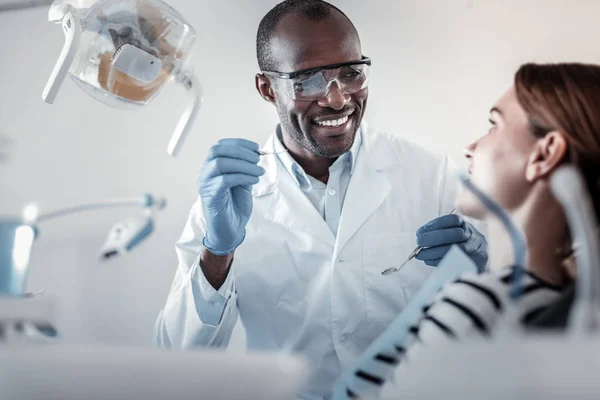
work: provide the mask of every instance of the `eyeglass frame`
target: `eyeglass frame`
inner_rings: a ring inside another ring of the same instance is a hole
[[[293,79],[298,76],[304,74],[311,74],[327,70],[335,69],[346,66],[355,65],[364,65],[371,66],[371,58],[364,56],[359,60],[351,61],[333,64],[290,72],[285,72],[265,70],[261,71],[264,75],[276,77],[282,79]]]

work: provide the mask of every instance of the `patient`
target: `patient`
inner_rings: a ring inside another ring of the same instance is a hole
[[[566,218],[560,205],[551,193],[549,179],[554,170],[563,163],[574,163],[584,175],[597,216],[600,220],[600,66],[577,64],[560,64],[546,65],[526,64],[517,71],[513,85],[490,110],[490,131],[466,148],[470,176],[473,183],[502,206],[525,235],[528,254],[523,292],[518,311],[523,324],[534,319],[556,300],[575,277],[573,269],[565,268],[565,261],[572,255],[571,242]],[[370,398],[377,396],[392,368],[404,363],[401,368],[407,368],[420,351],[460,339],[489,336],[498,326],[499,316],[512,306],[509,295],[516,268],[512,263],[512,247],[505,229],[473,194],[464,190],[458,196],[456,207],[462,214],[487,221],[490,262],[489,271],[479,275],[464,276],[445,287],[424,311],[419,323],[411,331],[411,339],[403,346],[396,346],[397,353],[377,355],[378,367],[368,371],[358,370],[346,394],[351,398]],[[394,386],[401,394],[402,376],[400,368],[395,373]]]

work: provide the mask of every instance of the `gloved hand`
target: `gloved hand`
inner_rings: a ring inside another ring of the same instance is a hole
[[[243,242],[245,235],[245,228],[251,215],[253,203],[251,186],[259,182],[259,177],[263,175],[265,170],[257,164],[259,160],[259,147],[256,143],[242,139],[222,139],[210,149],[206,160],[197,177],[197,183],[206,221],[207,228],[203,243],[204,247],[215,255],[223,256],[231,254]]]
[[[415,258],[423,261],[430,266],[437,266],[446,253],[450,248],[454,244],[458,245],[476,264],[480,272],[484,270],[488,260],[487,241],[483,235],[472,225],[466,222],[458,215],[454,214],[450,214],[435,219],[429,222],[417,230],[417,245],[425,247]]]

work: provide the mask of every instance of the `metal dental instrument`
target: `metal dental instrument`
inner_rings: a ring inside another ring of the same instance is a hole
[[[286,150],[274,152],[270,152],[258,151],[258,153],[260,156],[269,155],[274,155],[288,152],[287,148]]]
[[[400,266],[388,268],[381,272],[382,275],[389,275],[398,271],[402,268],[410,261],[420,253],[420,251],[424,249],[424,247],[418,246],[413,250],[407,258]],[[455,209],[454,208],[450,214],[455,214],[457,210]]]

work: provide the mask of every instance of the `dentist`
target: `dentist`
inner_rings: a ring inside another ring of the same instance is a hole
[[[334,381],[383,330],[404,307],[453,242],[459,245],[483,268],[487,261],[487,243],[481,234],[457,215],[450,215],[457,189],[451,162],[447,157],[433,154],[396,136],[372,130],[362,120],[367,105],[370,59],[363,55],[357,30],[345,14],[331,4],[317,0],[289,0],[275,6],[260,22],[257,38],[257,55],[261,73],[256,75],[256,88],[263,99],[273,104],[281,120],[263,148],[245,139],[224,139],[211,148],[198,177],[199,195],[176,247],[179,263],[168,299],[155,324],[156,344],[167,348],[226,347],[239,315],[246,330],[249,350],[293,351],[303,354],[312,365],[313,375],[301,398],[321,399],[329,392]],[[382,276],[381,270],[401,264],[417,244],[429,247],[394,275]]]

